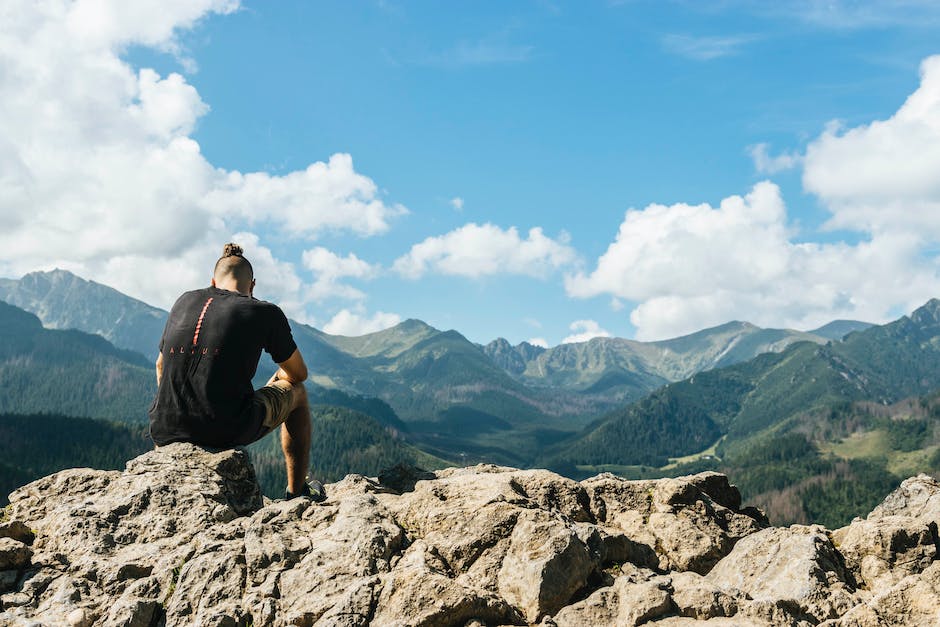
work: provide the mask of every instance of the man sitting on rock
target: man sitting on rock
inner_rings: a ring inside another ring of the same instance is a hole
[[[245,445],[260,439],[280,425],[282,446],[287,470],[287,498],[306,496],[318,501],[325,499],[322,484],[305,480],[309,461],[311,426],[306,388],[307,367],[293,339],[287,318],[277,305],[253,298],[255,283],[252,267],[239,245],[229,243],[216,263],[210,287],[183,293],[171,309],[160,344],[156,367],[158,392],[149,411],[151,437],[157,446],[178,442],[188,442],[207,447],[226,448]],[[263,349],[280,367],[265,386],[255,391],[251,385]]]

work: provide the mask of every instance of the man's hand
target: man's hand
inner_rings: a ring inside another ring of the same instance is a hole
[[[277,380],[284,380],[292,384],[302,383],[308,378],[308,370],[299,349],[296,349],[287,360],[278,364],[279,368],[272,379],[272,381]]]

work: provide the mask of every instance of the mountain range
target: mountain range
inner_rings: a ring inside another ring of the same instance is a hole
[[[138,352],[152,361],[156,359],[159,341],[166,320],[167,312],[130,297],[110,287],[81,278],[67,271],[59,269],[47,272],[32,272],[17,280],[0,278],[0,300],[35,314],[47,329],[74,329],[99,335],[118,347]]]
[[[418,320],[408,320],[392,328],[359,337],[334,336],[292,320],[294,336],[310,366],[315,429],[324,436],[316,450],[320,473],[334,477],[346,472],[376,472],[382,464],[396,460],[432,467],[485,461],[520,466],[545,466],[576,478],[607,470],[629,477],[667,476],[713,468],[729,474],[777,520],[838,522],[871,505],[871,499],[893,488],[899,477],[940,468],[940,301],[931,301],[910,315],[883,326],[841,320],[811,331],[763,329],[738,321],[675,339],[648,343],[606,337],[546,349],[525,343],[514,346],[502,338],[479,346],[455,331],[440,331]],[[153,392],[152,360],[137,352],[156,345],[166,313],[104,286],[56,270],[1,283],[25,310],[0,302],[0,412],[18,415],[45,412],[141,424]],[[273,440],[253,448],[267,490],[279,485],[279,453]],[[90,330],[110,329],[113,343],[86,331],[43,328],[40,318],[49,326],[78,326]],[[0,473],[22,478],[24,469],[0,465]],[[269,363],[259,368],[259,378],[274,367]],[[16,417],[12,423],[22,430],[28,422]]]
[[[891,323],[848,335],[843,341],[819,345],[807,342],[795,344],[779,353],[766,353],[744,363],[702,372],[663,387],[638,402],[607,414],[574,440],[565,441],[561,457],[584,464],[663,464],[668,456],[678,457],[700,451],[722,436],[726,450],[734,443],[788,430],[788,425],[818,408],[861,401],[889,405],[906,398],[923,396],[940,388],[940,300],[932,300],[909,315]],[[639,441],[641,432],[649,435]]]
[[[703,370],[748,360],[767,351],[781,351],[794,342],[807,341],[822,344],[839,335],[871,326],[846,320],[809,332],[760,328],[744,322],[734,322],[679,338],[658,342],[642,342],[618,338],[602,338],[545,349],[526,343],[513,346],[501,338],[481,347],[454,330],[440,331],[418,320],[407,320],[392,328],[358,337],[334,336],[292,320],[293,335],[312,370],[311,385],[380,399],[389,404],[416,441],[442,457],[526,465],[547,445],[574,434],[599,415],[642,397],[665,384]],[[154,358],[167,313],[98,283],[80,278],[64,270],[30,273],[18,280],[0,279],[0,298],[38,316],[45,326],[53,329],[72,328],[100,335],[119,347]],[[274,365],[266,362],[259,369],[259,381],[271,373]]]

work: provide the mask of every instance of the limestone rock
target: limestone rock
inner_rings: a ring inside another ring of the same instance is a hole
[[[766,526],[766,518],[756,510],[740,510],[740,493],[728,483],[726,476],[707,471],[694,476],[646,481],[629,481],[606,473],[582,482],[589,496],[592,514],[610,536],[622,535],[637,543],[643,544],[658,556],[658,566],[663,569],[690,570],[703,574],[729,552],[737,540]]]
[[[940,524],[940,481],[923,474],[906,480],[866,517],[871,520],[887,516],[898,515],[916,518],[927,523]]]
[[[33,543],[34,537],[34,533],[22,521],[14,520],[0,523],[0,538],[11,538],[28,545]]]
[[[892,586],[907,575],[920,573],[938,557],[935,535],[928,526],[918,519],[900,515],[889,515],[866,520],[857,520],[850,525],[834,531],[832,535],[833,540],[858,584],[870,590]]]
[[[529,622],[537,622],[543,615],[555,612],[567,603],[574,593],[586,585],[588,577],[599,565],[599,556],[592,552],[578,534],[576,522],[590,519],[587,495],[578,483],[543,470],[523,471],[486,465],[461,469],[450,469],[436,473],[437,479],[416,481],[412,491],[399,495],[377,495],[394,514],[396,519],[409,534],[423,539],[464,585],[498,594],[515,607]]]
[[[668,614],[672,608],[671,598],[672,588],[669,578],[662,576],[654,576],[647,579],[634,577],[629,575],[622,575],[616,578],[612,586],[601,588],[584,600],[566,607],[553,618],[557,627],[581,627],[587,625],[615,625],[625,627],[633,627]]]
[[[0,538],[0,570],[9,570],[20,569],[24,567],[29,563],[32,556],[32,550],[25,544],[11,538]]]
[[[920,574],[908,576],[889,589],[876,593],[870,600],[851,609],[840,618],[822,623],[826,627],[876,627],[894,626],[917,627],[933,627],[940,624],[940,562],[935,562]]]
[[[66,470],[16,490],[0,530],[0,625],[240,626],[482,627],[486,625],[603,626],[611,625],[804,626],[932,625],[940,623],[940,566],[936,551],[937,482],[922,476],[907,481],[867,518],[830,534],[820,527],[769,528],[760,511],[741,507],[740,495],[724,476],[714,473],[651,481],[629,481],[606,474],[578,483],[544,470],[520,470],[490,465],[430,472],[400,466],[373,479],[354,474],[328,487],[329,499],[320,505],[304,498],[287,501],[262,499],[247,453],[177,444],[157,449],[130,461],[124,471]]]
[[[423,540],[417,540],[406,551],[392,572],[382,578],[382,591],[378,601],[374,625],[407,626],[449,624],[463,624],[475,620],[484,622],[477,624],[517,624],[521,619],[517,610],[496,594],[466,585],[454,577],[442,559]]]
[[[841,615],[858,602],[854,589],[847,581],[846,568],[823,527],[795,525],[789,528],[769,528],[753,534],[739,541],[729,555],[720,561],[705,578],[723,590],[733,593],[743,593],[750,599],[784,608],[796,618],[806,617],[816,622]]]
[[[691,572],[676,572],[670,574],[671,584],[673,589],[672,600],[678,614],[698,620],[735,616],[738,611],[740,601],[697,573]]]

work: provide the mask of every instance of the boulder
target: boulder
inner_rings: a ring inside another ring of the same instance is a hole
[[[852,585],[848,582],[845,566],[823,527],[794,525],[789,528],[767,528],[740,540],[731,552],[708,573],[706,579],[724,591],[779,608],[797,619],[808,619],[814,622],[840,616],[859,601]]]
[[[940,624],[940,562],[935,562],[920,573],[905,577],[891,588],[877,592],[867,601],[852,608],[839,618],[821,623],[826,627],[884,627],[893,626],[916,627],[933,627]]]
[[[557,627],[581,627],[587,625],[615,625],[625,627],[640,625],[668,614],[673,610],[671,595],[673,591],[671,580],[667,577],[637,570],[633,573],[620,575],[614,580],[613,585],[604,587],[592,593],[588,598],[564,608],[552,618]]]
[[[858,520],[832,533],[833,542],[843,557],[846,565],[859,586],[869,590],[890,587],[908,575],[920,573],[939,557],[935,536],[928,526],[916,518],[896,515],[888,515],[866,520]]]
[[[419,479],[410,491],[400,495],[384,494],[378,495],[409,535],[421,538],[443,561],[456,578],[468,587],[499,594],[532,623],[564,606],[576,592],[585,586],[589,577],[599,565],[600,556],[589,548],[579,535],[577,522],[591,519],[586,492],[578,483],[544,470],[524,471],[488,465],[439,471],[433,481]]]
[[[591,513],[609,536],[624,536],[634,543],[644,545],[658,557],[658,568],[665,570],[691,570],[704,575],[731,550],[737,540],[767,526],[767,520],[759,511],[752,508],[742,511],[740,493],[724,476],[711,471],[687,477],[642,481],[629,481],[610,474],[604,474],[582,482],[590,498]]]
[[[927,475],[920,475],[906,480],[864,519],[856,519],[849,525],[833,532],[832,537],[846,564],[860,587],[870,590],[890,588],[909,575],[920,573],[940,557],[940,539],[937,534],[940,520],[940,483]]]
[[[868,519],[872,520],[888,516],[906,516],[921,520],[928,524],[933,523],[936,527],[940,522],[940,481],[925,474],[921,474],[907,479],[879,505],[869,514]]]

